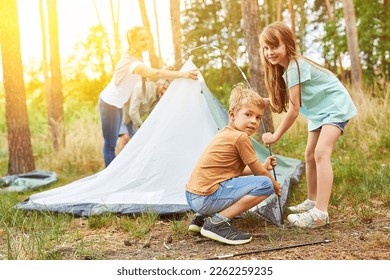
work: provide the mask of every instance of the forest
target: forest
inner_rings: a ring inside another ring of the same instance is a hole
[[[149,10],[146,5],[156,1],[138,0],[138,10],[131,12],[141,14],[142,21],[137,24],[145,26],[153,43],[146,54],[150,67],[177,69],[190,57],[198,67],[212,93],[226,108],[232,86],[248,79],[251,86],[263,97],[267,96],[259,53],[259,35],[265,26],[275,21],[283,21],[291,27],[295,35],[299,53],[308,57],[332,71],[349,91],[360,113],[350,126],[347,136],[340,140],[335,152],[335,190],[330,201],[336,206],[332,211],[354,216],[353,221],[337,228],[337,233],[331,229],[325,233],[348,240],[349,236],[342,236],[346,230],[355,229],[359,232],[349,244],[371,248],[362,253],[344,251],[340,253],[335,246],[328,255],[304,255],[302,259],[385,259],[390,245],[383,236],[389,237],[389,231],[390,179],[389,161],[390,139],[387,132],[389,125],[390,35],[389,0],[174,0],[166,1],[170,16],[170,26],[163,26],[172,32],[173,65],[166,62],[172,60],[161,56],[160,39],[150,22],[158,22],[160,10]],[[0,176],[26,173],[35,170],[50,170],[57,173],[59,181],[50,188],[57,187],[102,170],[104,166],[101,150],[103,143],[97,106],[99,94],[110,81],[115,66],[127,46],[124,34],[127,30],[120,30],[119,17],[131,16],[129,11],[119,11],[121,0],[107,0],[111,8],[108,12],[98,8],[94,0],[96,17],[106,12],[111,15],[112,23],[91,26],[87,36],[75,44],[73,54],[66,57],[60,56],[61,50],[58,2],[66,0],[32,0],[39,2],[39,10],[30,12],[39,14],[41,27],[42,59],[36,66],[22,60],[22,54],[18,13],[18,0],[3,0],[0,9],[0,35],[2,70],[0,85]],[[0,220],[6,230],[0,232],[4,244],[0,246],[0,259],[74,259],[125,258],[124,255],[108,255],[85,244],[84,251],[63,252],[51,247],[38,252],[20,246],[25,240],[14,240],[19,230],[18,223],[9,221],[22,214],[10,211],[10,206],[26,198],[34,192],[3,196],[0,211],[8,212]],[[303,160],[306,137],[306,122],[301,118],[282,142],[275,145],[274,152]],[[181,230],[189,218],[185,216],[182,220],[164,221],[157,226],[172,233],[174,241],[192,238]],[[118,228],[114,218],[105,216],[101,220],[91,219],[85,224],[80,220],[71,222],[65,218],[61,223],[79,223],[90,231],[103,227]],[[131,244],[142,246],[157,222],[157,217],[152,216],[152,225]],[[264,117],[268,128],[273,131],[281,117],[268,111]],[[160,252],[158,258],[178,259],[195,258],[199,256]],[[278,233],[273,242],[283,244],[287,236]],[[148,251],[142,255],[133,255],[129,258],[153,258],[152,253]],[[304,195],[304,190],[300,190],[289,199],[296,201]],[[351,185],[357,189],[353,194],[349,192]],[[122,226],[118,232],[130,231]],[[198,252],[202,258],[213,248],[204,253]],[[361,237],[366,241],[365,245],[360,245]],[[46,246],[56,246],[46,240]],[[295,259],[293,253],[285,258]],[[226,249],[222,248],[218,252],[225,253]]]

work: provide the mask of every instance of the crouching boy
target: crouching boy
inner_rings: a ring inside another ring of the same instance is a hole
[[[259,161],[251,142],[250,137],[258,128],[264,112],[265,104],[262,98],[257,93],[240,84],[233,88],[229,102],[229,124],[218,133],[203,153],[193,171],[186,188],[186,196],[187,202],[191,209],[196,212],[189,226],[190,231],[199,232],[204,236],[220,242],[235,245],[250,242],[252,238],[250,234],[242,232],[231,226],[230,222],[232,218],[245,212],[258,204],[274,192],[280,196],[281,192],[280,186],[269,173],[276,164],[276,158],[268,157],[262,165]]]

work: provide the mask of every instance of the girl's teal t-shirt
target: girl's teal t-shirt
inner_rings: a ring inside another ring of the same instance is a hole
[[[300,113],[308,119],[308,130],[312,131],[326,124],[338,122],[344,122],[352,118],[357,114],[357,110],[353,102],[349,93],[336,76],[329,71],[318,67],[302,58],[296,60],[292,60],[289,65],[283,76],[288,88],[290,88],[301,83],[301,104]],[[299,72],[297,64],[299,64]]]

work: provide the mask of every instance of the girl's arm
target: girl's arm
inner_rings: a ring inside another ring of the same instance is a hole
[[[300,104],[300,92],[299,85],[296,85],[289,89],[290,97],[289,103],[289,107],[285,116],[279,126],[273,134],[268,132],[268,133],[263,134],[262,138],[264,143],[267,144],[272,144],[278,141],[282,136],[292,125],[297,118],[299,114]]]
[[[141,64],[137,66],[134,68],[133,73],[149,79],[151,80],[166,79],[170,80],[178,78],[186,78],[196,80],[198,79],[198,70],[193,70],[185,72],[167,70],[165,69],[158,69],[150,68],[144,65],[145,64]]]

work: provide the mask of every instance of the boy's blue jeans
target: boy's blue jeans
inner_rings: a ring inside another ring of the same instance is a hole
[[[267,176],[247,176],[243,177],[237,177],[221,182],[217,191],[210,195],[206,196],[197,195],[186,191],[186,196],[187,202],[191,209],[197,213],[204,215],[211,215],[219,212],[227,208],[239,200],[246,195],[255,196],[268,196],[274,193],[274,190],[272,182]]]
[[[122,119],[122,108],[118,108],[114,106],[107,104],[103,100],[99,98],[98,105],[100,113],[102,132],[104,140],[103,149],[104,162],[106,167],[110,164],[115,157],[115,151],[118,138],[118,135]]]

